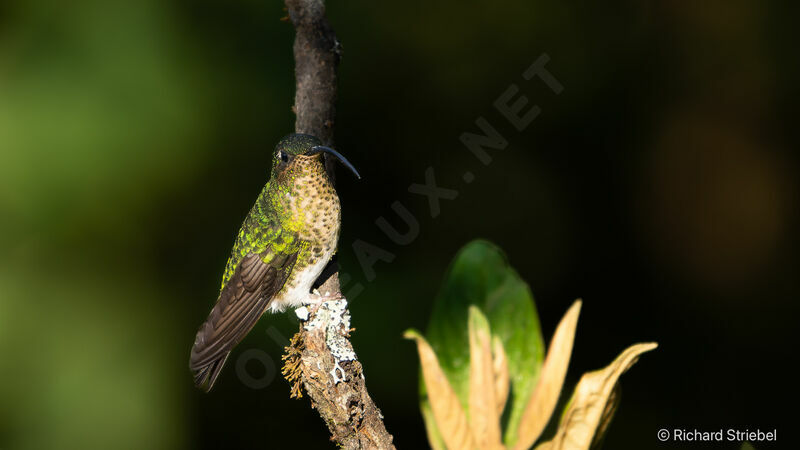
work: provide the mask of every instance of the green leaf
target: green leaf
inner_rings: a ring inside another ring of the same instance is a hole
[[[507,357],[511,382],[511,406],[506,408],[505,441],[508,446],[516,439],[516,431],[523,411],[535,385],[543,359],[544,346],[533,298],[528,286],[510,266],[501,250],[489,241],[477,240],[469,243],[459,251],[447,272],[444,282],[435,302],[426,337],[436,353],[442,368],[465,410],[468,411],[469,384],[469,364],[468,311],[470,304],[478,307],[488,318],[493,335],[498,336],[502,342]],[[420,387],[422,410],[428,408],[424,384],[421,380]],[[426,421],[426,426],[436,426]]]

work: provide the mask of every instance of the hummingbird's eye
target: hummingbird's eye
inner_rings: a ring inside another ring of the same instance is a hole
[[[284,151],[280,151],[279,156],[282,162],[287,163],[289,159],[289,155],[285,152]]]

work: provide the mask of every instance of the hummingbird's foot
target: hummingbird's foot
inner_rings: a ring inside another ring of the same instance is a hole
[[[331,298],[328,292],[324,295],[320,293],[318,289],[314,289],[312,292],[303,303],[303,304],[308,306],[310,311],[312,315],[316,313],[322,304],[327,300]]]

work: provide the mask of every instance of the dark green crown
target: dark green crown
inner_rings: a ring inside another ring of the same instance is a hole
[[[283,151],[293,156],[307,152],[313,147],[322,145],[322,142],[314,136],[306,134],[290,134],[280,140],[276,147],[276,153]]]

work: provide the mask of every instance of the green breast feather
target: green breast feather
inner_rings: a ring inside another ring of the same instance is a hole
[[[262,192],[241,227],[224,272],[220,289],[226,285],[235,272],[238,265],[247,254],[252,253],[258,254],[263,262],[268,264],[278,257],[296,253],[308,245],[297,237],[297,232],[290,225],[287,217],[279,217],[274,208],[268,207],[270,196],[269,183]]]

